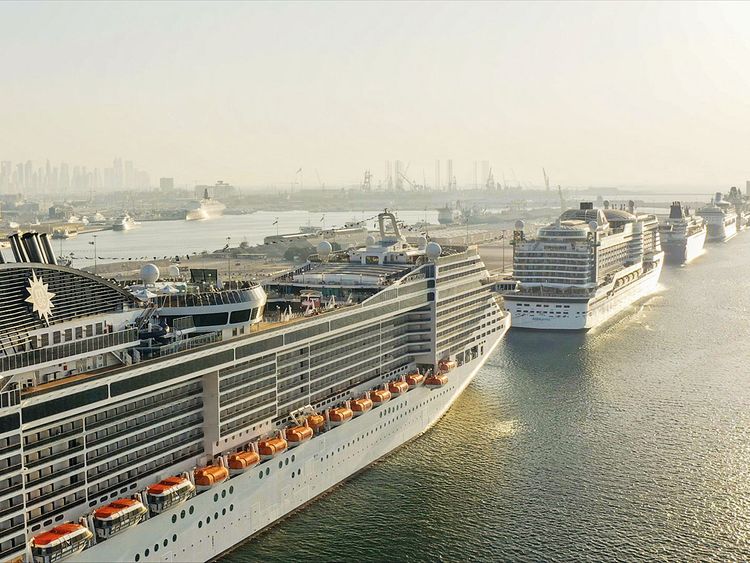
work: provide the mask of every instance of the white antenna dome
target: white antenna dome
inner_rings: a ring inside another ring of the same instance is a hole
[[[376,244],[376,240],[374,236],[370,235],[368,235],[365,242],[366,246],[373,246]]]
[[[180,275],[180,271],[179,266],[173,264],[168,267],[168,273],[169,277],[174,278],[178,278]]]
[[[317,252],[320,257],[324,259],[328,257],[332,251],[332,247],[331,243],[323,239],[317,246]]]
[[[428,243],[427,238],[424,236],[420,236],[418,239],[418,248],[421,250],[425,250],[426,247]]]
[[[523,231],[525,224],[522,220],[517,220],[515,224],[515,230],[518,231]]]
[[[441,247],[438,243],[434,242],[429,242],[425,248],[425,253],[427,257],[433,260],[437,259],[441,255],[442,251]]]
[[[590,221],[588,225],[592,232],[596,232],[597,230],[599,225],[598,225],[597,221],[593,220],[591,221]]]
[[[140,270],[140,276],[142,281],[147,284],[152,284],[156,282],[159,278],[160,272],[157,266],[150,263],[143,266]]]

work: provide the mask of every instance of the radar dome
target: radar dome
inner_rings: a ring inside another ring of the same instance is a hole
[[[592,232],[598,231],[597,230],[599,225],[598,224],[596,221],[592,220],[593,221],[590,221],[588,225]]]
[[[426,247],[428,242],[426,237],[421,235],[418,239],[418,248],[423,251]]]
[[[366,239],[366,246],[373,246],[376,244],[376,240],[374,236],[370,235],[368,235]]]
[[[332,250],[332,246],[330,242],[323,240],[317,246],[317,251],[318,255],[322,258],[327,258],[330,254]]]
[[[517,231],[521,231],[523,230],[525,225],[523,221],[522,220],[518,220],[515,224],[515,230]]]
[[[156,282],[159,278],[160,272],[157,266],[150,263],[143,266],[140,271],[140,277],[143,282],[147,284],[152,284]]]
[[[174,278],[178,278],[180,275],[180,271],[179,266],[173,264],[169,266],[168,271],[169,277]]]
[[[436,259],[440,256],[442,252],[442,248],[438,243],[434,242],[429,242],[425,248],[425,253],[429,259]]]

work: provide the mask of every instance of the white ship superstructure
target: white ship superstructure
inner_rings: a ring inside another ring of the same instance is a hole
[[[127,212],[114,220],[112,227],[114,231],[126,231],[134,228],[137,224],[131,216]]]
[[[580,209],[566,210],[556,222],[540,229],[536,238],[527,240],[523,235],[521,222],[514,234],[514,277],[519,283],[519,290],[504,294],[505,306],[512,313],[513,327],[538,329],[569,330],[585,330],[597,326],[656,289],[663,264],[664,253],[661,249],[657,218],[652,215],[636,215],[633,209],[594,209],[592,203],[581,203]]]
[[[381,237],[349,252],[334,252],[322,242],[317,257],[265,286],[196,288],[158,282],[144,268],[143,287],[130,291],[96,276],[56,264],[50,248],[34,237],[12,241],[22,261],[0,264],[0,466],[4,469],[0,487],[0,561],[207,561],[238,544],[426,430],[437,421],[469,383],[508,329],[509,321],[492,289],[494,285],[475,247],[442,248],[434,243],[410,246],[400,234],[393,214],[380,214]],[[382,228],[385,221],[392,221],[393,234]]]
[[[738,217],[733,205],[724,200],[721,193],[717,192],[712,200],[705,206],[700,208],[697,213],[706,221],[707,227],[707,242],[724,242],[729,240],[737,234],[738,228]]]
[[[208,189],[205,189],[203,199],[192,208],[187,210],[186,215],[186,220],[190,221],[195,220],[206,220],[221,217],[226,207],[223,203],[210,197],[208,193]]]
[[[680,263],[687,263],[702,253],[707,233],[707,227],[702,217],[695,215],[688,207],[683,207],[681,203],[677,201],[671,204],[669,216],[660,224],[659,229],[662,246],[669,260]]]

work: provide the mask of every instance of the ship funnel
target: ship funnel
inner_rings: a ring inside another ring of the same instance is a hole
[[[581,202],[580,205],[579,209],[582,210],[592,210],[593,208],[593,202]]]
[[[628,203],[628,210],[632,215],[635,211],[635,203],[633,200],[629,200]]]
[[[37,234],[34,232],[27,232],[21,235],[21,240],[25,249],[30,262],[35,263],[45,263],[37,238]]]
[[[17,233],[12,233],[8,238],[10,242],[12,251],[16,262],[20,263],[24,263],[29,261],[25,248],[20,239],[20,235]]]
[[[45,255],[46,259],[46,263],[50,264],[57,265],[57,260],[54,254],[49,236],[47,233],[42,233],[39,237],[40,245]]]

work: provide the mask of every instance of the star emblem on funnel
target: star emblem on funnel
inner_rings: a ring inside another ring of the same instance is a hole
[[[29,286],[27,290],[30,296],[24,300],[33,305],[33,312],[38,313],[40,319],[44,319],[49,326],[48,317],[52,314],[51,310],[54,306],[51,299],[56,295],[48,290],[48,284],[44,283],[41,277],[37,278],[36,273],[32,270],[32,278],[28,280]]]

